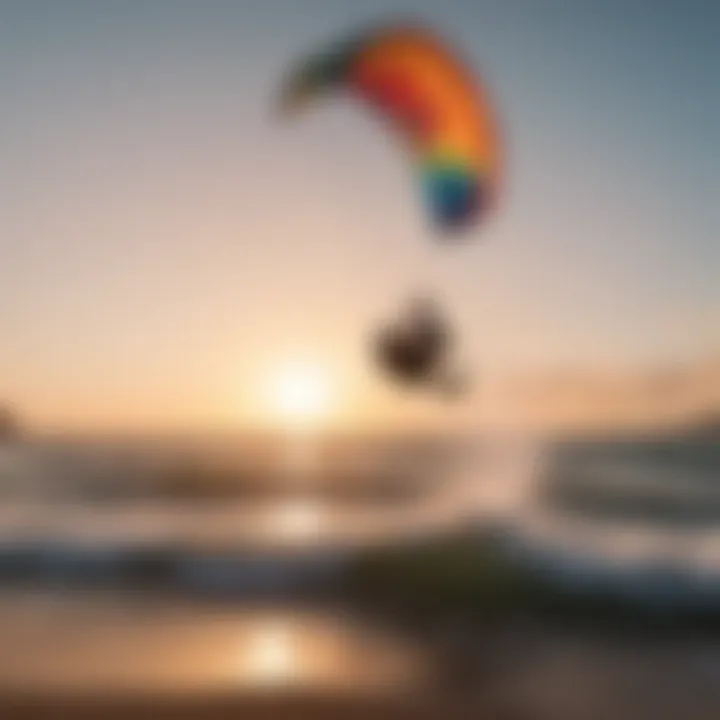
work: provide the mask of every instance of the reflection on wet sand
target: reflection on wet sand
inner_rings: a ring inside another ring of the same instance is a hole
[[[303,615],[283,613],[264,613],[247,620],[239,639],[239,659],[237,683],[245,688],[272,687],[276,689],[291,688],[346,690],[355,693],[364,691],[395,690],[408,687],[420,678],[420,659],[416,652],[388,637],[377,633],[367,626],[349,625],[346,620],[319,615]]]
[[[301,666],[298,661],[300,655],[292,633],[285,622],[275,618],[275,620],[262,622],[251,634],[250,641],[243,644],[239,669],[239,680],[251,685],[281,687],[290,684],[297,679]]]
[[[393,692],[409,689],[423,677],[423,662],[419,651],[405,642],[338,614],[282,608],[223,608],[219,606],[147,600],[53,596],[46,593],[8,596],[0,600],[0,691],[12,691],[128,694],[133,693],[243,693],[272,689],[362,693]]]

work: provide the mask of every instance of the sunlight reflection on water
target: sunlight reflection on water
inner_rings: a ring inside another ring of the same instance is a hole
[[[283,541],[295,544],[301,544],[315,540],[321,531],[323,524],[323,513],[319,504],[310,500],[297,500],[280,504],[272,509],[272,513],[267,518],[266,530],[269,536],[274,536]]]

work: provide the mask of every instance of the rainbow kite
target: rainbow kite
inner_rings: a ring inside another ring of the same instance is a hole
[[[332,90],[347,89],[378,110],[398,128],[417,163],[432,217],[442,229],[467,227],[483,218],[496,205],[501,173],[501,156],[497,130],[485,89],[452,51],[432,33],[419,27],[403,25],[375,29],[336,46],[303,62],[292,75],[283,93],[283,107],[292,112]]]

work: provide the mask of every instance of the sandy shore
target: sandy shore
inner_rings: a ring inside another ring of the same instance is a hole
[[[400,629],[401,621],[382,623],[363,616],[314,607],[239,607],[234,603],[85,593],[51,594],[46,591],[0,594],[0,719],[105,720],[239,718],[246,720],[390,718],[505,720],[712,720],[720,718],[720,641],[709,636],[681,637],[587,631],[532,621],[514,622],[501,627],[439,626],[420,633]]]

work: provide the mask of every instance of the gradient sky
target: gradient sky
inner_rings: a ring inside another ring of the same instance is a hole
[[[248,419],[259,406],[258,394],[270,368],[284,358],[310,358],[327,367],[347,394],[375,406],[399,404],[370,374],[365,344],[366,333],[415,289],[429,267],[463,330],[464,356],[486,376],[516,368],[622,366],[695,361],[720,351],[720,5],[713,0],[456,0],[404,2],[341,0],[0,0],[0,393],[18,404],[35,422],[49,426],[147,425]],[[291,126],[272,117],[273,94],[293,58],[366,22],[408,14],[435,25],[454,40],[484,73],[496,97],[509,145],[509,186],[501,214],[472,244],[446,252],[432,250],[407,161],[374,118],[347,102],[331,102]]]

